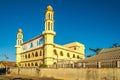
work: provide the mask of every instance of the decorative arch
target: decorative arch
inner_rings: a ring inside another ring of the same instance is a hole
[[[30,48],[32,48],[33,47],[33,43],[31,42],[30,44]]]
[[[30,63],[28,63],[28,66],[30,66]]]
[[[34,53],[32,51],[32,57],[34,57]]]
[[[27,66],[26,62],[25,64],[25,68]]]
[[[28,58],[30,58],[30,52],[28,55]]]
[[[75,54],[73,54],[73,58],[75,58]]]
[[[31,62],[31,66],[34,66],[33,62],[32,64]]]
[[[78,60],[80,58],[78,54],[77,57]]]
[[[54,49],[53,53],[54,51],[54,55],[58,55],[56,49]]]
[[[70,55],[71,54],[67,53],[67,57],[70,57]]]
[[[36,50],[35,55],[35,57],[38,57],[38,52]]]
[[[63,52],[61,50],[60,52],[60,56],[63,56]]]
[[[48,13],[48,17],[50,20],[50,13]]]
[[[40,49],[40,56],[42,56],[42,51]]]
[[[36,61],[35,66],[38,66],[38,63]]]
[[[25,59],[27,59],[27,53],[25,56]]]

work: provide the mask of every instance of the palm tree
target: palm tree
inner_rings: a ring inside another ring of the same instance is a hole
[[[96,53],[97,54],[103,49],[100,48],[95,48],[97,49],[90,48],[88,49]]]
[[[113,43],[112,46],[112,48],[119,47],[120,47],[120,45],[117,43]]]

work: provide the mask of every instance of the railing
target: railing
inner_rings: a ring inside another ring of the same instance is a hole
[[[58,63],[51,65],[49,65],[48,68],[120,68],[120,61],[100,61],[98,62],[84,62],[70,63],[59,63],[57,64]]]
[[[101,61],[97,62],[84,62],[76,63],[76,66],[74,67],[79,68],[120,68],[120,61]]]

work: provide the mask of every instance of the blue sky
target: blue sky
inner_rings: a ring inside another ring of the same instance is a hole
[[[57,34],[55,38],[55,43],[62,44],[60,45],[76,41],[85,44],[86,49],[85,51],[86,55],[94,54],[94,52],[90,51],[89,48],[107,48],[111,46],[114,42],[120,43],[120,4],[119,6],[120,2],[119,0],[0,0],[0,49],[0,60],[5,60],[4,54],[8,54],[9,60],[15,61],[15,48],[14,48],[16,41],[16,34],[19,28],[23,28],[24,37],[24,41],[26,41],[36,36],[41,34],[44,28],[44,16],[45,10],[48,5],[52,5],[55,12],[55,30]]]

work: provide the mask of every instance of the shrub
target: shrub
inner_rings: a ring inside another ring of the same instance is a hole
[[[46,68],[48,66],[45,64],[40,64],[40,66],[38,67],[42,68]]]

